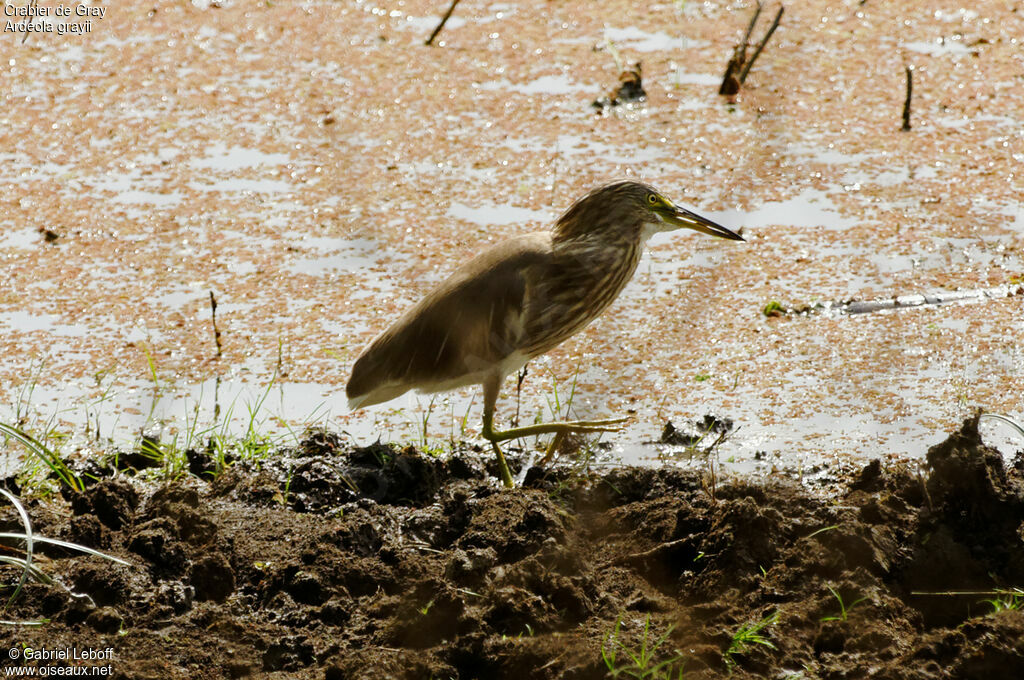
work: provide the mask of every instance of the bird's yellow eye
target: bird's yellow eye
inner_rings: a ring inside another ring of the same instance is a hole
[[[659,203],[658,198],[654,193],[648,195],[648,202],[652,205],[656,205]]]

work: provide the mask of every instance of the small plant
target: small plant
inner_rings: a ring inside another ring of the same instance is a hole
[[[466,409],[461,419],[457,419],[454,413],[454,404],[450,404],[449,411],[450,418],[449,433],[449,445],[453,450],[456,443],[465,439],[472,407],[475,399],[475,394],[470,397]],[[457,439],[454,429],[457,420],[459,426]]]
[[[684,664],[682,654],[677,654],[659,662],[655,662],[658,650],[667,640],[675,625],[671,625],[656,639],[651,641],[650,615],[646,616],[645,623],[639,649],[629,650],[619,638],[622,619],[618,617],[614,629],[606,636],[601,648],[601,655],[611,677],[616,678],[620,677],[656,680],[682,679]],[[624,659],[619,653],[624,653]]]
[[[290,488],[294,474],[294,467],[289,467],[286,475],[284,488],[274,493],[272,500],[278,503],[282,506],[287,506],[290,501]]]
[[[985,595],[990,597],[979,601],[992,606],[991,614],[1009,610],[1024,610],[1024,588],[1014,587],[1012,588],[998,588],[988,591],[958,590],[941,591],[937,592],[931,591],[911,591],[911,595],[926,596],[957,597]]]
[[[530,624],[524,624],[524,630],[516,635],[514,638],[506,634],[502,634],[501,638],[503,642],[511,639],[520,640],[526,637],[535,637],[535,631]]]
[[[139,453],[159,465],[161,475],[166,479],[172,480],[181,477],[187,469],[187,460],[186,453],[188,446],[183,447],[179,445],[179,437],[176,433],[168,442],[160,441],[157,437],[142,435],[139,444]]]
[[[722,654],[726,664],[731,670],[737,663],[734,656],[746,654],[756,645],[761,645],[772,650],[776,649],[775,645],[760,632],[766,628],[777,623],[780,614],[776,610],[755,623],[745,624],[738,629],[731,639],[729,648]]]
[[[602,436],[588,437],[581,435],[565,435],[560,433],[554,435],[548,443],[542,465],[557,453],[572,450],[575,464],[572,473],[574,477],[585,474],[588,470],[597,450],[596,445]],[[578,386],[581,363],[577,362],[573,375],[569,384],[568,394],[560,395],[558,379],[554,372],[549,370],[552,387],[550,395],[545,397],[552,417],[556,420],[573,420],[573,405]],[[538,412],[533,422],[538,423],[546,422],[543,415]]]
[[[765,317],[776,317],[784,314],[785,310],[781,303],[775,300],[770,300],[764,307],[762,311]]]
[[[551,393],[552,397],[546,397],[549,409],[552,415],[555,419],[569,419],[576,390],[581,365],[578,361],[570,384],[569,393],[563,405],[559,395],[557,378],[553,371],[549,371],[551,377],[552,389]]]
[[[838,602],[840,607],[840,611],[838,615],[822,617],[821,622],[834,621],[846,621],[850,610],[859,603],[868,599],[866,596],[858,598],[848,605],[845,603],[840,593],[830,586],[826,586]]]
[[[150,374],[150,378],[153,385],[153,395],[151,400],[149,413],[147,416],[147,422],[152,419],[161,396],[161,389],[159,381],[157,367],[153,355],[150,351],[149,347],[143,344],[142,349],[145,355]]]
[[[0,431],[4,436],[18,441],[45,463],[50,469],[63,483],[76,492],[82,491],[84,487],[78,475],[71,471],[57,453],[18,427],[0,422]]]
[[[29,369],[29,378],[27,382],[21,385],[15,398],[13,403],[13,407],[15,419],[15,425],[20,428],[24,427],[28,421],[31,408],[31,402],[33,394],[45,365],[45,359],[41,359],[37,366],[34,359],[30,362]]]
[[[101,415],[104,403],[112,400],[113,384],[112,380],[104,390],[102,381],[114,372],[112,368],[98,370],[92,374],[97,388],[103,389],[100,395],[95,399],[84,403],[85,417],[85,435],[92,438],[98,443],[101,439]],[[92,425],[95,418],[95,426]]]
[[[258,462],[268,457],[288,438],[298,441],[296,433],[289,428],[287,433],[272,436],[259,432],[266,420],[260,415],[264,405],[277,380],[276,372],[265,389],[254,402],[245,404],[248,418],[245,433],[240,437],[232,436],[230,430],[238,400],[231,403],[216,424],[197,434],[201,437],[207,437],[207,447],[214,459],[216,470],[215,475],[223,471],[233,457]]]
[[[256,460],[261,460],[271,454],[275,447],[275,443],[272,438],[257,431],[257,427],[263,423],[257,418],[272,389],[277,382],[277,372],[271,378],[265,390],[254,403],[246,404],[248,416],[248,422],[245,434],[238,443],[241,457]]]
[[[429,448],[428,431],[428,426],[435,404],[437,398],[437,394],[432,395],[426,410],[423,414],[421,420],[421,438],[420,445],[423,450]]]
[[[992,598],[981,601],[987,603],[993,607],[992,614],[998,613],[1002,611],[1019,610],[1024,609],[1024,589],[1017,588],[1006,590],[997,590],[992,594],[996,595]]]
[[[429,435],[430,429],[430,421],[434,414],[438,397],[435,393],[430,399],[425,409],[419,401],[413,414],[404,415],[407,422],[416,429],[418,438],[414,445],[423,454],[433,456],[439,456],[447,451],[441,442],[432,442]],[[451,424],[448,429],[451,438]]]
[[[154,422],[155,402],[151,407],[150,414],[143,426],[138,445],[138,453],[151,460],[159,466],[162,477],[166,479],[176,479],[184,475],[188,468],[187,451],[195,449],[203,432],[198,431],[199,417],[199,402],[191,410],[186,399],[184,412],[185,420],[183,431],[177,431],[166,441],[162,440],[159,434],[145,434]],[[154,399],[158,399],[159,388],[154,367],[151,365],[152,378],[154,382]]]

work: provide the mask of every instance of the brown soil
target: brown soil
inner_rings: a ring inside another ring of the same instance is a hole
[[[324,432],[258,467],[238,464],[211,483],[194,476],[154,489],[109,472],[68,503],[37,503],[28,507],[39,532],[102,548],[134,563],[129,568],[48,548],[44,569],[83,597],[73,598],[59,585],[32,584],[4,618],[50,618],[41,629],[3,628],[4,646],[114,648],[113,672],[121,678],[608,678],[601,648],[618,651],[618,663],[639,649],[648,616],[651,640],[670,630],[655,658],[684,657],[685,677],[926,678],[1024,678],[1024,611],[993,611],[983,595],[917,594],[1024,586],[1024,455],[1006,469],[999,453],[980,442],[975,419],[928,452],[928,474],[918,475],[909,466],[868,464],[837,498],[821,498],[793,482],[732,481],[711,487],[699,473],[665,469],[616,469],[596,477],[532,471],[523,490],[501,491],[480,464],[483,454],[463,450],[445,461],[380,446],[355,449]],[[737,629],[773,615],[778,619],[760,631],[773,646],[755,644],[728,664],[722,656]],[[828,620],[841,610],[832,588],[852,607],[846,620]]]

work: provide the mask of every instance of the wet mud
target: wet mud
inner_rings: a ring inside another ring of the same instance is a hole
[[[203,470],[158,488],[139,483],[130,473],[101,467],[84,493],[28,504],[37,532],[101,548],[132,563],[129,567],[42,547],[42,567],[60,583],[29,585],[4,618],[50,619],[42,628],[2,628],[4,646],[112,648],[115,678],[603,678],[643,648],[658,662],[687,678],[1021,678],[1024,667],[1024,610],[992,607],[985,592],[1024,586],[1024,453],[1006,465],[1001,453],[982,444],[974,418],[928,452],[926,469],[875,460],[850,478],[839,495],[825,498],[787,480],[713,480],[697,471],[623,468],[595,474],[531,470],[524,488],[505,492],[484,467],[486,453],[464,448],[444,460],[379,445],[355,449],[338,436],[322,432],[258,465],[238,461],[215,479]],[[736,632],[761,623],[760,640],[735,647]],[[3,523],[13,529],[18,520],[8,508]]]

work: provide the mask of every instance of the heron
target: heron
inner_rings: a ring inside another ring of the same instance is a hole
[[[386,402],[412,390],[433,394],[471,385],[482,385],[484,399],[481,436],[492,445],[503,484],[510,489],[515,485],[499,443],[512,439],[554,433],[544,459],[548,460],[563,438],[568,434],[618,431],[627,418],[546,422],[500,430],[494,428],[495,407],[503,380],[519,371],[530,360],[553,349],[597,318],[619,295],[636,270],[647,240],[656,233],[685,228],[716,237],[744,242],[743,236],[676,204],[649,185],[636,181],[619,181],[596,188],[574,202],[548,230],[505,239],[464,263],[373,340],[356,359],[346,389],[351,410]]]

